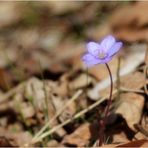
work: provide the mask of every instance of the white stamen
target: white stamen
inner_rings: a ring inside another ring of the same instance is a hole
[[[102,51],[100,51],[98,57],[101,59],[103,59],[108,55]]]

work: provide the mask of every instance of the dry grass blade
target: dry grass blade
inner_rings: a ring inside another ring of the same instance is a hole
[[[31,144],[33,144],[39,141],[40,141],[47,136],[53,133],[60,128],[66,125],[71,122],[71,121],[76,119],[80,117],[97,106],[105,100],[108,96],[104,96],[106,97],[100,99],[96,102],[85,109],[74,115],[73,118],[67,120],[59,125],[58,125],[54,127],[50,130],[44,133],[38,137],[36,139],[32,140]],[[113,95],[117,93],[117,90],[114,90],[113,93]]]
[[[132,89],[127,88],[129,89],[122,87],[121,86],[120,91],[125,92],[129,92],[140,93],[144,94],[145,92],[144,91],[139,89],[140,90]]]
[[[67,105],[63,106],[64,107],[60,109],[53,118],[46,123],[40,131],[36,134],[32,140],[32,141],[36,141],[36,140],[45,130],[54,120],[58,117],[69,104],[75,100],[81,95],[83,91],[82,90],[78,90],[73,96],[66,104]]]

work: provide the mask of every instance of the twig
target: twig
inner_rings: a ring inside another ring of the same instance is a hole
[[[122,87],[121,86],[120,91],[125,92],[129,92],[140,93],[144,94],[145,92],[143,90],[139,90],[131,89]]]
[[[118,91],[117,96],[117,98],[120,98],[120,82],[121,84],[120,79],[120,71],[121,59],[122,58],[118,57],[118,60],[117,71],[116,75],[117,79],[117,83],[116,81],[117,86],[118,87],[116,87]]]
[[[137,129],[143,134],[147,137],[148,137],[148,131],[145,130],[141,125],[137,124],[135,125],[136,129]]]
[[[60,128],[64,126],[74,120],[80,117],[97,106],[104,101],[107,97],[106,95],[105,97],[104,97],[100,99],[96,102],[85,109],[81,111],[75,115],[70,119],[67,120],[59,125],[58,125],[54,127],[50,130],[44,133],[40,136],[34,140],[31,141],[31,144],[33,144],[39,141],[40,141],[47,136],[53,133]],[[117,92],[117,90],[115,90],[114,89],[113,94],[116,94]]]

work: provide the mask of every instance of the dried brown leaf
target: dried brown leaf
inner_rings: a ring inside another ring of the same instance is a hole
[[[70,84],[69,85],[70,89],[76,89],[80,88],[85,87],[90,84],[92,83],[92,79],[89,75],[83,74],[80,75],[72,81],[68,83]]]
[[[117,9],[113,14],[110,19],[111,25],[112,28],[115,33],[119,38],[130,42],[137,41],[141,40],[148,41],[148,34],[147,36],[148,29],[145,27],[144,29],[143,27],[147,25],[148,21],[148,16],[146,15],[144,15],[148,13],[147,4],[147,2],[135,2],[137,3],[126,6],[128,5],[122,7],[122,8]],[[142,11],[139,11],[140,10]],[[125,21],[122,21],[123,20]]]
[[[144,97],[141,95],[133,93],[124,93],[122,94],[121,94],[118,106],[117,107],[115,113],[120,114],[126,121],[128,125],[131,129],[135,131],[136,130],[134,126],[134,124],[140,123],[139,122],[141,118],[142,113],[144,105]]]
[[[16,147],[16,144],[12,144],[12,141],[11,140],[6,138],[2,136],[1,138],[0,136],[0,147]]]
[[[0,69],[0,87],[4,90],[9,90],[12,86],[12,79],[13,79],[11,75],[10,76],[10,72],[9,74],[5,69],[1,68]]]
[[[71,134],[64,137],[64,140],[61,142],[64,144],[68,144],[75,145],[79,147],[81,147],[86,146],[89,142],[90,137],[91,139],[90,124],[88,123],[86,123],[82,125]]]
[[[145,79],[143,73],[139,72],[135,71],[137,72],[131,73],[122,77],[121,78],[121,87],[125,87],[123,88],[137,90],[143,87],[145,83]]]
[[[76,106],[75,102],[71,102],[67,108],[66,106],[66,108],[61,114],[59,117],[60,121],[63,122],[68,119],[69,119],[75,114],[76,110]],[[66,99],[61,98],[60,96],[56,96],[52,95],[51,98],[56,111],[57,112],[58,112],[60,108],[64,106],[66,103],[67,101],[68,103],[68,99],[64,98]]]
[[[119,147],[140,147],[140,148],[144,147],[148,147],[148,140],[142,139],[140,140],[133,141],[123,144],[116,146]]]
[[[30,142],[32,138],[32,136],[29,132],[25,131],[20,131],[16,132],[8,130],[3,129],[5,128],[0,128],[0,137],[4,137],[10,140],[11,140],[15,143],[15,147],[17,145],[21,146],[25,144]]]
[[[4,27],[9,25],[12,24],[13,24],[19,21],[22,16],[23,12],[22,13],[21,5],[18,5],[18,3],[8,2],[1,2],[0,5],[0,27]]]

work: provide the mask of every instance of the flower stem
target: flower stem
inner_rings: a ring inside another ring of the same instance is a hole
[[[108,115],[110,107],[112,101],[112,97],[113,85],[113,81],[111,71],[108,64],[106,62],[105,64],[109,73],[110,79],[110,83],[111,81],[110,86],[110,93],[109,97],[105,111],[104,119],[100,121],[100,136],[99,145],[100,147],[103,143],[104,139],[104,133],[106,125]]]

